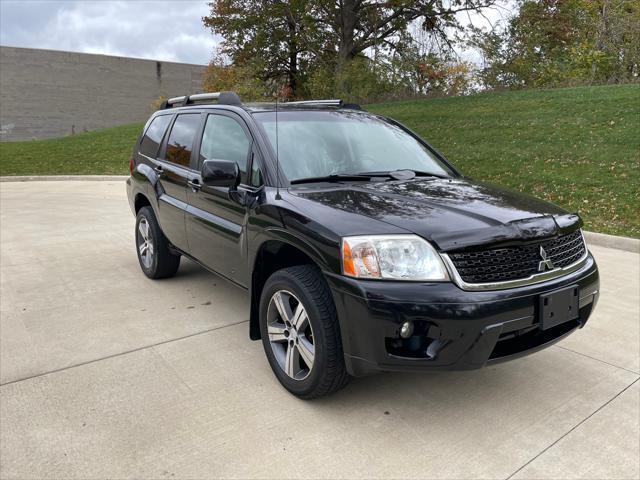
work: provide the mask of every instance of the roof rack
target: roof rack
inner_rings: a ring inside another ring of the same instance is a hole
[[[185,106],[191,104],[203,102],[203,103],[215,101],[216,99],[218,104],[235,105],[241,105],[241,101],[237,94],[233,92],[226,91],[222,92],[215,92],[186,95],[170,98],[162,103],[160,109],[168,109],[168,108]]]
[[[328,99],[324,100],[313,100],[293,101],[284,103],[287,105],[311,105],[309,106],[315,105],[328,106],[341,107],[344,102],[340,99]]]
[[[294,101],[283,103],[283,105],[289,105],[312,106],[321,106],[341,108],[349,109],[354,110],[363,110],[359,104],[351,103],[345,103],[340,99],[327,99],[323,100],[312,100]]]

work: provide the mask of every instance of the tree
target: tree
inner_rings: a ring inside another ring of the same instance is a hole
[[[382,60],[387,62],[391,73],[390,81],[400,93],[407,92],[414,96],[427,95],[458,95],[470,93],[474,69],[470,63],[461,61],[455,52],[448,48],[443,48],[440,37],[432,35],[414,27],[413,31],[405,33],[399,40],[397,46],[391,54]]]
[[[218,0],[210,3],[211,13],[202,19],[206,26],[223,37],[220,53],[235,67],[251,73],[268,86],[267,90],[276,92],[285,87],[292,97],[306,96],[312,91],[332,91],[349,96],[354,87],[359,91],[355,95],[361,98],[388,90],[390,73],[387,67],[391,56],[415,40],[408,34],[409,28],[417,24],[420,29],[451,47],[450,37],[453,30],[462,28],[455,15],[460,12],[477,10],[492,5],[497,0],[317,0],[313,2],[302,0]],[[359,85],[360,80],[371,81],[380,77],[370,85]]]
[[[283,80],[293,96],[299,95],[304,75],[304,63],[311,40],[314,24],[310,15],[310,3],[303,0],[219,0],[210,3],[210,15],[203,18],[203,23],[215,33],[224,37],[219,53],[229,58],[233,65],[251,69],[262,81],[279,83]]]
[[[483,54],[485,63],[481,76],[486,86],[492,88],[504,86],[534,87],[589,83],[608,83],[638,80],[640,60],[640,2],[636,0],[522,0],[517,14],[512,17],[503,31],[481,32],[476,31],[472,42]]]
[[[210,63],[205,71],[203,78],[203,85],[204,91],[234,91],[242,98],[246,100],[260,100],[271,94],[268,83],[256,77],[254,70],[255,64],[251,66],[230,64],[223,59],[220,55],[216,55]]]
[[[591,81],[622,82],[637,79],[640,75],[640,0],[602,0],[590,2],[592,9],[591,15],[595,20],[595,50],[602,53],[600,63],[592,62],[590,71]]]
[[[462,27],[455,15],[460,12],[476,11],[493,5],[496,0],[395,0],[389,1],[367,0],[317,0],[315,9],[316,21],[325,27],[335,39],[330,44],[336,46],[337,62],[339,67],[369,49],[385,46],[393,50],[398,47],[398,40],[412,22],[418,22],[423,30],[439,36],[449,42],[449,30]]]

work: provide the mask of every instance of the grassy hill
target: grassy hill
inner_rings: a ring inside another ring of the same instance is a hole
[[[468,176],[510,187],[543,198],[582,215],[588,229],[606,233],[640,237],[640,85],[624,85],[494,93],[471,96],[371,105],[368,109],[394,118],[413,129],[443,153]]]
[[[589,230],[640,237],[640,85],[613,86],[492,93],[463,97],[443,98],[369,105],[368,110],[392,117],[410,127],[441,151],[468,176],[514,188],[551,201],[582,215]],[[142,125],[134,124],[52,140],[0,143],[0,175],[69,174],[125,174],[132,146]]]
[[[142,124],[129,124],[60,138],[32,141],[0,142],[0,175],[67,175],[82,174],[89,175],[112,174],[128,174],[128,165],[134,144],[142,128]]]

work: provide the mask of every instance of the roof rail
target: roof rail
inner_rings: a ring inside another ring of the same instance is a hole
[[[328,106],[341,107],[344,102],[340,99],[327,99],[323,100],[310,100],[296,101],[286,102],[286,105],[311,105],[309,106],[315,105]]]
[[[217,100],[217,104],[236,105],[241,105],[241,101],[237,94],[233,92],[223,91],[225,92],[215,92],[186,95],[170,98],[162,103],[160,109],[168,109],[168,108],[185,106],[191,104],[203,102],[210,102]]]
[[[363,110],[359,104],[353,103],[345,103],[340,99],[327,99],[325,100],[308,100],[287,102],[283,105],[320,106],[334,107],[355,110]]]

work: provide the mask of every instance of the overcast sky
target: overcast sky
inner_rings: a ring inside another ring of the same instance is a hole
[[[0,0],[0,45],[84,52],[200,64],[207,64],[219,39],[203,26],[201,18],[210,12],[206,0],[116,0]],[[503,18],[513,0],[499,0],[501,7],[485,11],[485,16],[460,14],[460,20],[466,24],[468,19],[478,26],[487,26]],[[479,61],[477,52],[459,49],[462,60]]]
[[[212,33],[203,26],[201,18],[209,13],[207,2],[203,0],[173,0],[155,1],[137,0],[121,1],[99,0],[66,1],[50,0],[0,0],[0,44],[6,46],[29,47],[114,55],[201,64],[207,64],[211,58],[213,50],[217,42]]]

